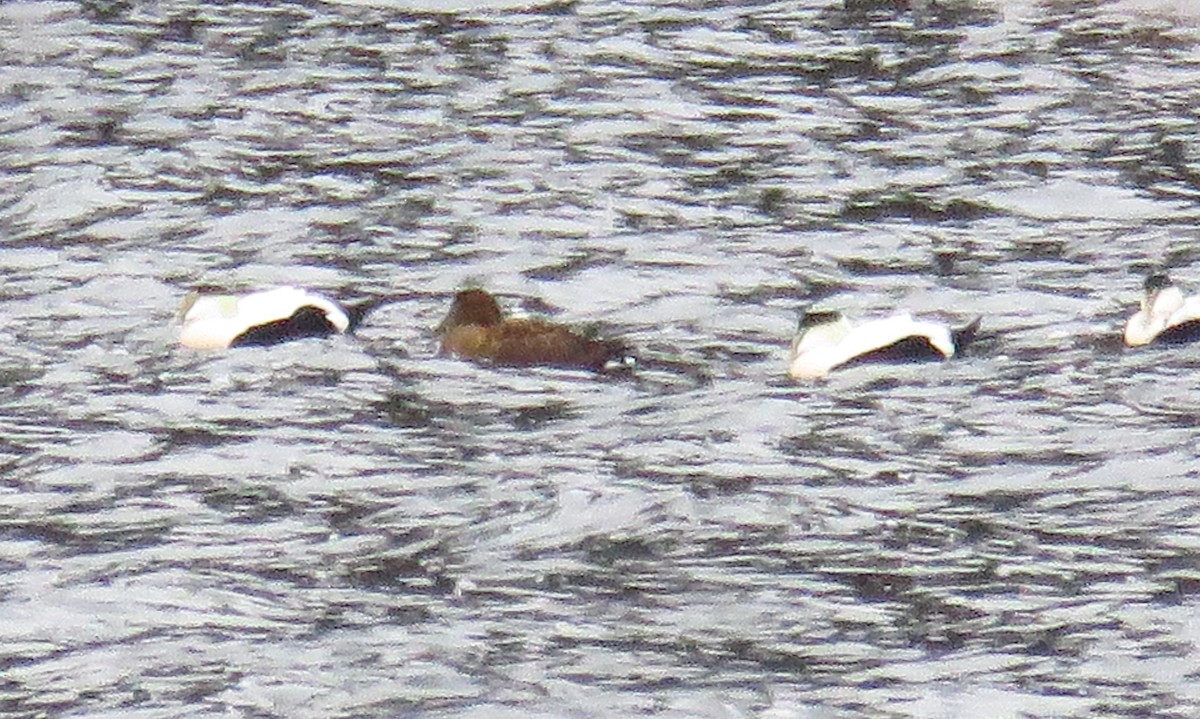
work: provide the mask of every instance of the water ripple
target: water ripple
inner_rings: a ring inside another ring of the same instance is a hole
[[[0,568],[0,706],[13,715],[512,716],[933,717],[991,710],[1007,716],[1192,715],[1197,592],[1191,351],[1123,349],[1118,335],[1147,271],[1163,267],[1195,289],[1194,63],[1197,16],[1178,3],[754,3],[725,6],[501,2],[477,3],[163,4],[30,2],[0,5],[8,42],[0,53],[0,304]],[[643,360],[632,375],[488,368],[436,356],[435,327],[458,288],[483,284],[512,308],[627,339]],[[349,301],[385,301],[354,336],[208,355],[176,347],[173,313],[197,285],[241,290],[291,282]],[[850,368],[816,384],[791,383],[783,372],[798,311],[811,305],[870,317],[900,308],[962,324],[982,314],[984,334],[966,357],[945,364]]]

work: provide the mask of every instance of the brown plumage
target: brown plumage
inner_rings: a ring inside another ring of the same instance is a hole
[[[539,365],[570,368],[586,368],[601,372],[609,362],[624,360],[627,348],[619,341],[590,339],[564,326],[537,319],[504,319],[496,300],[483,289],[462,290],[457,294],[449,313],[436,330],[442,339],[440,354],[509,366]]]

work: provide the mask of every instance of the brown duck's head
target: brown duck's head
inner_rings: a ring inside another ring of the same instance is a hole
[[[458,292],[447,316],[439,325],[436,330],[438,334],[443,336],[457,328],[472,325],[484,327],[499,325],[503,319],[498,303],[490,294],[481,289],[471,289]]]

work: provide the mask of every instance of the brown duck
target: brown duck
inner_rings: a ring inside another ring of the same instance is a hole
[[[617,363],[627,366],[630,362],[625,345],[619,341],[591,339],[564,326],[543,320],[503,318],[499,305],[489,293],[480,289],[458,291],[448,315],[436,329],[442,341],[440,353],[503,366],[521,366],[538,365],[569,368],[585,368],[601,371]]]

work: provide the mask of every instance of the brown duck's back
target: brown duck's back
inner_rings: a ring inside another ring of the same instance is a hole
[[[563,326],[535,319],[509,319],[492,326],[466,325],[453,328],[443,336],[442,352],[477,360],[485,360],[500,365],[516,366],[539,365],[602,370],[607,362],[620,359],[626,352],[626,346],[618,341],[589,339]]]
[[[442,339],[441,353],[501,365],[517,366],[542,365],[569,368],[589,368],[601,372],[610,361],[625,361],[628,347],[621,341],[591,339],[564,326],[540,319],[504,319],[497,301],[486,291],[477,288],[457,292],[449,313],[436,330]]]

